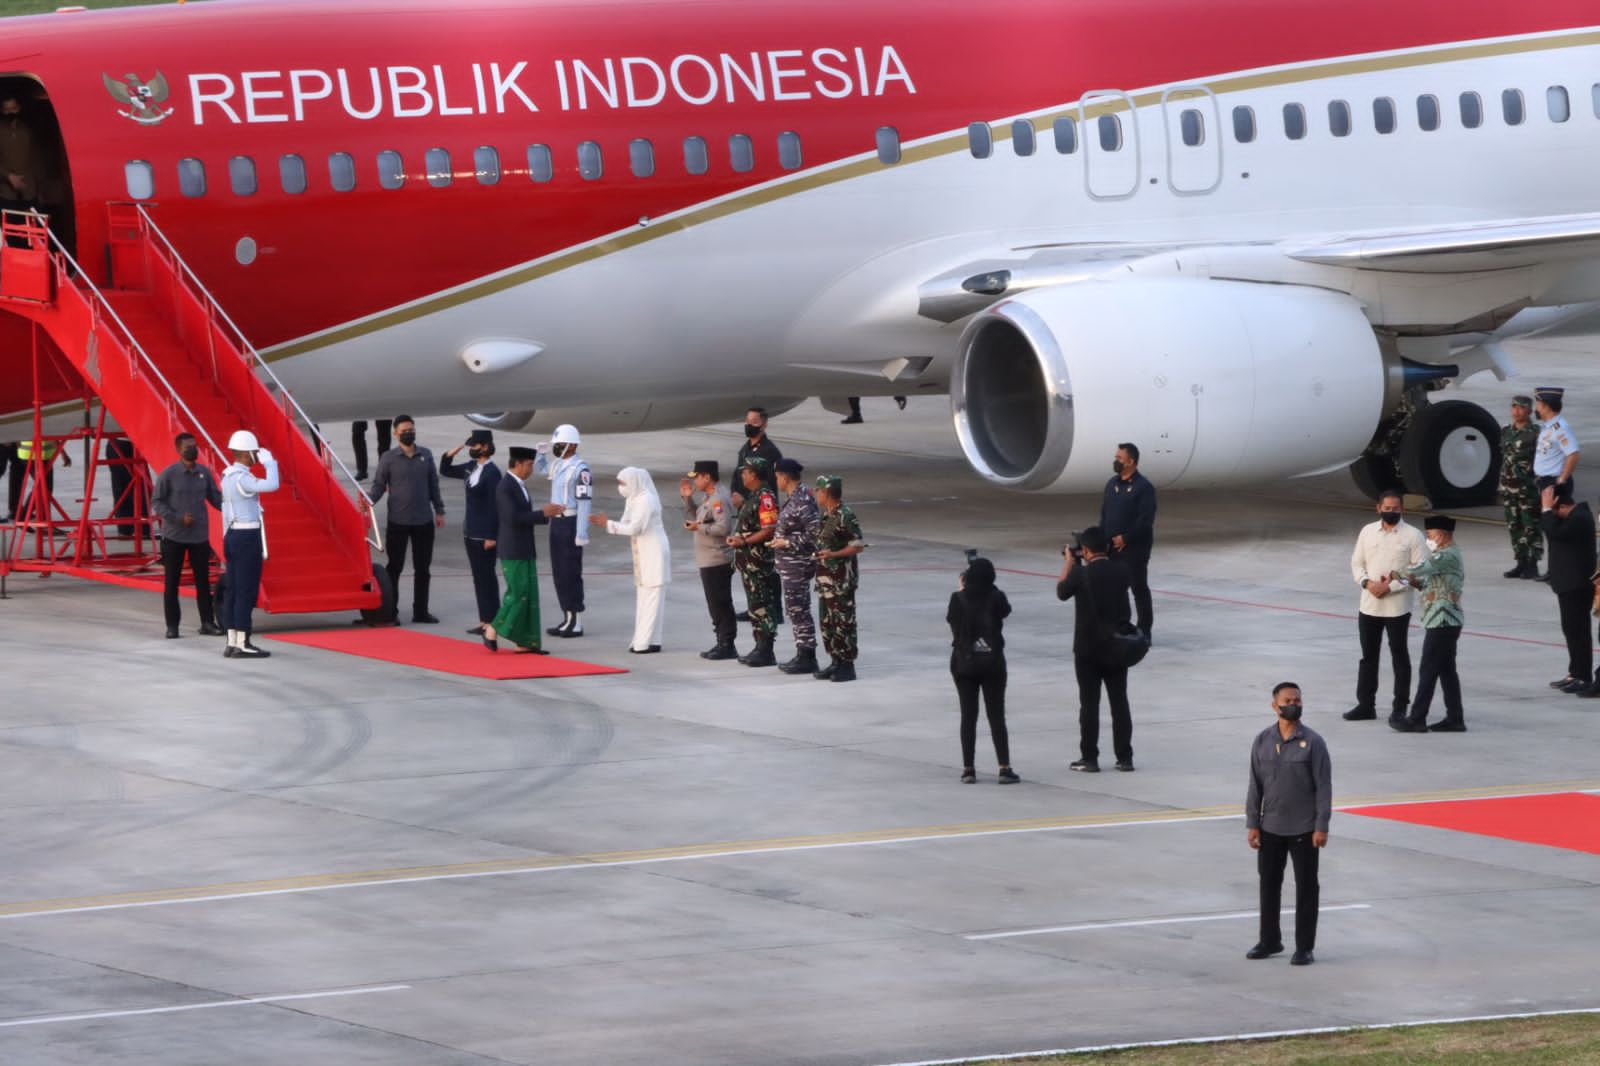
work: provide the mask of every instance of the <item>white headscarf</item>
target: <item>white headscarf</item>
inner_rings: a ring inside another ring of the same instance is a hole
[[[641,530],[648,524],[652,516],[659,518],[662,514],[662,506],[651,476],[646,469],[635,467],[625,467],[618,474],[619,491],[626,502],[621,524]]]

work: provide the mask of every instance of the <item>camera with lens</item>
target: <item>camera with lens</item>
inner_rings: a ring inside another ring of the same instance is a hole
[[[1068,542],[1063,545],[1062,552],[1063,557],[1069,555],[1077,561],[1082,562],[1081,531],[1070,531]]]

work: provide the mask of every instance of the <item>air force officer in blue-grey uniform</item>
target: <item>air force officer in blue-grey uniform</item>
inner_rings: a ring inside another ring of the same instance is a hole
[[[464,544],[473,579],[479,624],[467,631],[479,635],[498,613],[500,602],[498,579],[496,572],[498,524],[496,488],[503,474],[492,460],[495,449],[492,431],[478,428],[471,433],[466,443],[444,453],[440,458],[439,471],[441,476],[464,481],[466,493],[466,508],[463,529]],[[471,462],[457,465],[452,460],[463,448],[467,449]]]
[[[577,455],[580,439],[576,426],[564,424],[556,427],[548,446],[538,445],[535,469],[551,480],[550,507],[561,507],[559,514],[550,521],[550,547],[552,575],[563,616],[561,623],[546,630],[550,635],[567,638],[583,636],[580,614],[584,611],[583,548],[588,544],[593,492],[592,474],[587,463]]]

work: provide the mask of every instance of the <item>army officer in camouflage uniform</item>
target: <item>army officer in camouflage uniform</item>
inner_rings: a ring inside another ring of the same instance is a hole
[[[816,679],[843,682],[856,680],[855,663],[857,656],[856,590],[858,583],[858,565],[856,557],[865,549],[861,527],[855,515],[842,501],[842,479],[825,475],[817,480],[815,497],[824,515],[817,537],[817,568],[816,582],[820,607],[822,641],[831,661],[829,666],[812,674]]]
[[[1516,565],[1504,573],[1505,578],[1538,579],[1538,564],[1544,551],[1540,525],[1540,500],[1533,469],[1533,458],[1540,429],[1531,417],[1532,399],[1525,395],[1517,395],[1511,401],[1511,423],[1502,428],[1502,463],[1499,482],[1499,497],[1503,505]]]
[[[771,463],[762,458],[751,455],[739,469],[745,493],[728,544],[735,549],[734,563],[746,591],[755,641],[754,649],[737,660],[745,665],[756,667],[776,666],[774,647],[778,601],[773,589],[775,570],[770,540],[774,537],[779,510],[775,491],[768,486],[772,477]]]

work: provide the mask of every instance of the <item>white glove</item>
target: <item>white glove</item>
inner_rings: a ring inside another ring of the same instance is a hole
[[[259,449],[257,452],[258,461],[265,465],[274,463],[275,460],[271,452],[265,449]]]
[[[549,441],[535,443],[534,449],[537,454],[548,454],[551,446]]]

